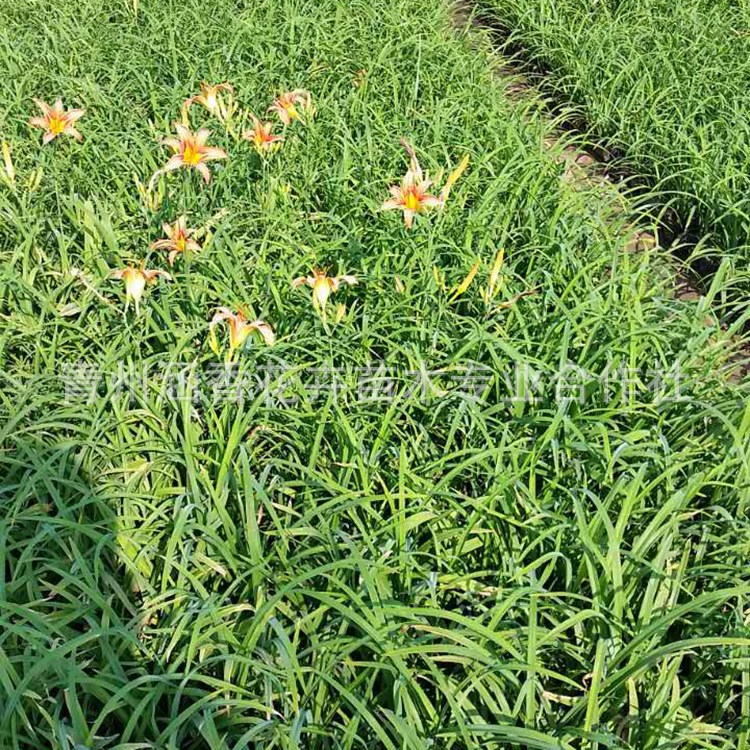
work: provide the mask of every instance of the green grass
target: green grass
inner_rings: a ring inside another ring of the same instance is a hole
[[[556,98],[575,105],[597,141],[621,156],[629,171],[648,178],[664,204],[677,213],[676,227],[686,226],[693,237],[701,237],[694,259],[711,257],[709,264],[694,263],[702,273],[728,250],[734,267],[732,285],[747,293],[747,266],[750,255],[750,145],[750,126],[747,115],[750,104],[750,5],[744,0],[689,0],[677,3],[659,0],[489,0],[482,4],[506,30],[511,47],[524,48],[526,57],[550,74],[545,78]]]
[[[738,322],[726,328],[712,312],[723,278],[699,301],[674,297],[675,268],[660,250],[628,252],[635,216],[622,198],[563,180],[564,166],[542,145],[553,129],[534,102],[511,106],[504,98],[506,81],[494,79],[485,40],[455,36],[446,4],[413,0],[160,3],[38,2],[2,0],[0,133],[11,145],[18,174],[16,191],[0,186],[0,365],[3,373],[0,465],[0,746],[4,748],[314,749],[747,748],[750,701],[747,562],[750,413],[746,382],[735,378]],[[172,174],[160,210],[144,206],[132,176],[145,181],[168,157],[158,141],[201,80],[233,82],[242,105],[260,112],[280,90],[304,86],[315,97],[317,116],[265,164],[215,124],[213,141],[230,152],[206,188],[195,174]],[[364,401],[354,392],[313,394],[291,382],[275,401],[253,393],[242,403],[215,403],[207,392],[193,402],[160,389],[159,366],[193,362],[203,373],[218,361],[207,341],[212,310],[223,305],[269,321],[279,338],[271,350],[254,341],[237,359],[247,377],[285,363],[310,382],[316,369],[338,367],[351,385],[360,369],[381,361],[399,375],[396,398]],[[196,227],[218,216],[211,243],[146,294],[141,317],[122,314],[122,287],[106,274],[132,259],[165,269],[165,255],[147,248],[180,212]],[[397,214],[377,210],[407,165],[399,137],[407,136],[433,174],[470,154],[471,165],[446,204],[406,233]],[[66,401],[61,374],[76,361],[105,370],[152,368],[149,386],[127,395],[110,382],[90,402]],[[291,279],[321,265],[361,279],[333,299],[348,306],[341,322],[323,324]],[[88,111],[79,125],[87,140],[40,147],[31,98],[58,96]],[[630,393],[590,381],[583,404],[555,398],[554,376],[573,365],[596,375],[624,366],[640,372],[641,384]],[[412,391],[410,370],[442,371],[440,382],[473,365],[496,373],[481,398]],[[539,372],[545,386],[533,402],[515,401],[505,378],[519,361]],[[680,367],[680,398],[655,401],[645,388],[649,369]],[[499,247],[506,251],[495,299],[488,306],[481,295]],[[478,257],[483,265],[466,293],[450,299]],[[44,171],[36,191],[26,185],[38,167]]]

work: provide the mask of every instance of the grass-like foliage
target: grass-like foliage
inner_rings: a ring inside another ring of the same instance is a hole
[[[743,321],[724,328],[710,310],[722,280],[699,301],[674,297],[674,272],[657,250],[632,251],[632,212],[615,197],[566,179],[536,105],[508,105],[482,42],[454,35],[448,7],[436,0],[276,0],[232,1],[1,0],[0,133],[13,154],[14,184],[0,185],[0,399],[0,747],[11,749],[277,749],[747,748],[750,680],[747,561],[750,411],[732,343]],[[280,91],[309,90],[316,115],[285,129],[282,148],[263,158],[199,108],[190,109],[193,129],[205,124],[229,158],[212,162],[209,185],[193,170],[160,175],[148,196],[142,188],[170,156],[160,142],[202,81],[233,83],[237,103],[260,114]],[[467,153],[471,163],[442,206],[419,216],[409,231],[398,212],[379,210],[409,165],[399,138],[406,137],[439,185]],[[161,369],[195,368],[269,379],[272,389],[248,388],[244,401],[162,386]],[[50,102],[57,96],[86,113],[75,124],[84,141],[61,137],[46,145],[29,125],[34,97]],[[132,262],[172,274],[145,289],[138,316],[111,272]],[[183,214],[189,227],[205,227],[200,251],[180,253],[170,269],[166,250],[149,248]],[[225,357],[229,314],[239,311],[274,328],[275,345],[249,334]],[[392,382],[382,391],[311,386],[333,368],[349,386],[368,368],[382,366]],[[341,278],[325,312],[312,306],[308,277],[314,267]],[[106,375],[91,398],[65,391],[74,362]],[[512,383],[525,364],[535,375],[524,393]],[[664,394],[648,388],[659,372],[672,374]],[[209,336],[209,323],[219,307],[224,315]]]
[[[713,245],[733,251],[737,274],[745,278],[750,251],[750,118],[750,5],[732,0],[552,0],[488,0],[483,4],[495,12],[495,17],[510,33],[510,41],[521,46],[540,66],[550,72],[549,81],[559,98],[575,103],[597,137],[604,139],[612,149],[625,155],[630,169],[649,178],[683,222],[704,236],[702,252],[709,252]]]

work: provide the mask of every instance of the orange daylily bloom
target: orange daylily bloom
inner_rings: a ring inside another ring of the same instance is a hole
[[[430,194],[429,190],[433,183],[427,174],[423,173],[413,147],[403,138],[401,142],[410,157],[410,165],[404,177],[400,186],[392,186],[390,190],[392,198],[383,203],[380,210],[390,210],[394,209],[403,211],[405,225],[408,230],[412,227],[414,218],[417,214],[425,213],[428,209],[444,206],[452,187],[457,181],[468,166],[469,158],[465,156],[458,167],[450,174],[438,196]]]
[[[304,112],[309,113],[312,109],[311,93],[301,89],[297,89],[292,91],[281,94],[268,109],[269,112],[275,112],[279,117],[282,123],[287,126],[294,120],[304,121],[297,106]]]
[[[313,290],[312,295],[313,306],[321,312],[324,312],[326,305],[331,294],[338,291],[342,283],[353,285],[358,283],[357,278],[351,275],[343,275],[332,277],[327,276],[324,270],[314,269],[312,275],[299,277],[292,281],[293,287],[297,288],[303,285],[307,285]]]
[[[271,326],[262,320],[248,322],[245,314],[241,311],[234,313],[226,307],[220,307],[216,312],[209,325],[210,344],[213,351],[218,354],[219,348],[216,338],[215,327],[222,322],[226,322],[229,332],[229,345],[228,358],[232,355],[235,350],[242,346],[253,332],[259,333],[268,346],[274,346],[276,338]]]
[[[405,227],[411,228],[415,216],[426,211],[431,208],[443,206],[442,199],[433,195],[428,192],[434,181],[424,174],[414,151],[406,141],[402,139],[402,144],[406,148],[410,158],[410,165],[404,177],[400,186],[392,186],[390,190],[392,198],[383,203],[381,210],[390,210],[394,209],[403,211]]]
[[[158,269],[150,270],[143,267],[137,268],[131,265],[125,268],[112,271],[110,275],[112,278],[124,280],[126,293],[126,310],[130,298],[134,301],[137,316],[140,312],[140,301],[147,284],[151,284],[155,283],[158,277],[162,276],[167,280],[171,280],[171,276],[166,272]]]
[[[74,126],[75,122],[83,116],[85,112],[83,109],[72,109],[65,111],[61,98],[57,98],[52,106],[41,100],[34,99],[35,104],[43,113],[43,117],[34,117],[29,120],[29,125],[44,129],[43,143],[47,144],[62,134],[68,135],[80,142],[84,138]]]
[[[253,123],[253,128],[245,131],[242,137],[252,142],[254,148],[260,154],[271,151],[279,146],[284,139],[282,136],[272,134],[273,123],[269,122],[262,123],[254,114],[250,113]]]
[[[233,93],[234,89],[232,85],[227,82],[213,85],[203,82],[200,85],[201,93],[185,100],[183,107],[186,109],[195,103],[202,104],[211,114],[222,117],[222,104],[220,92],[225,91],[229,93]]]
[[[227,153],[221,148],[207,146],[206,142],[211,133],[209,129],[201,129],[194,133],[187,127],[179,123],[175,123],[175,129],[177,137],[168,137],[162,142],[175,152],[167,163],[157,174],[169,172],[183,167],[189,169],[194,168],[198,170],[206,183],[210,182],[211,174],[206,162],[221,159],[227,159]]]
[[[151,244],[151,248],[157,250],[169,250],[168,261],[171,267],[177,256],[186,251],[199,251],[201,248],[200,244],[192,237],[196,230],[191,228],[186,228],[186,218],[181,215],[173,225],[166,223],[163,224],[163,231],[166,237],[156,241]]]

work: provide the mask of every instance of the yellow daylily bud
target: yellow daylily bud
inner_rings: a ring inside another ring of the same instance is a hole
[[[485,303],[489,303],[494,297],[496,292],[501,270],[504,260],[504,249],[502,246],[497,252],[489,277],[487,289],[484,296]]]
[[[441,199],[444,203],[446,201],[452,187],[462,175],[468,166],[469,162],[469,156],[467,153],[463,158],[458,167],[450,174],[441,191]]]
[[[4,178],[7,183],[10,187],[15,187],[15,177],[16,175],[15,170],[11,156],[10,146],[6,141],[2,141],[2,149],[4,164],[4,169],[5,173]]]
[[[466,292],[470,286],[478,271],[482,261],[478,259],[473,265],[467,275],[461,283],[461,284],[456,287],[450,299],[454,300],[458,297]]]
[[[42,168],[38,166],[38,168],[32,171],[27,180],[27,189],[31,192],[36,191],[39,187],[41,183],[44,173]]]
[[[436,284],[440,290],[445,290],[445,279],[444,274],[438,266],[433,266],[432,272],[434,280]]]

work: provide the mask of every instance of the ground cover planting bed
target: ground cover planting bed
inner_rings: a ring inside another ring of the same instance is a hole
[[[678,214],[671,220],[674,228],[690,227],[690,242],[700,240],[695,257],[710,261],[694,265],[705,273],[725,259],[731,264],[732,286],[746,297],[748,248],[748,209],[750,149],[748,114],[750,107],[750,10],[747,2],[692,0],[677,3],[660,0],[541,0],[530,2],[515,0],[489,0],[481,5],[502,28],[512,46],[550,75],[545,80],[557,98],[575,105],[599,143],[622,157],[630,172],[648,178],[659,191],[663,202]]]
[[[739,328],[720,324],[712,308],[721,280],[703,298],[678,298],[674,261],[656,246],[633,250],[634,231],[651,229],[621,192],[566,177],[565,139],[548,148],[554,129],[535,100],[509,103],[482,33],[456,34],[450,6],[437,0],[137,2],[1,2],[0,137],[5,145],[0,190],[0,365],[3,372],[0,473],[0,748],[390,748],[747,748],[750,666],[746,577],[750,412],[738,366]]]

